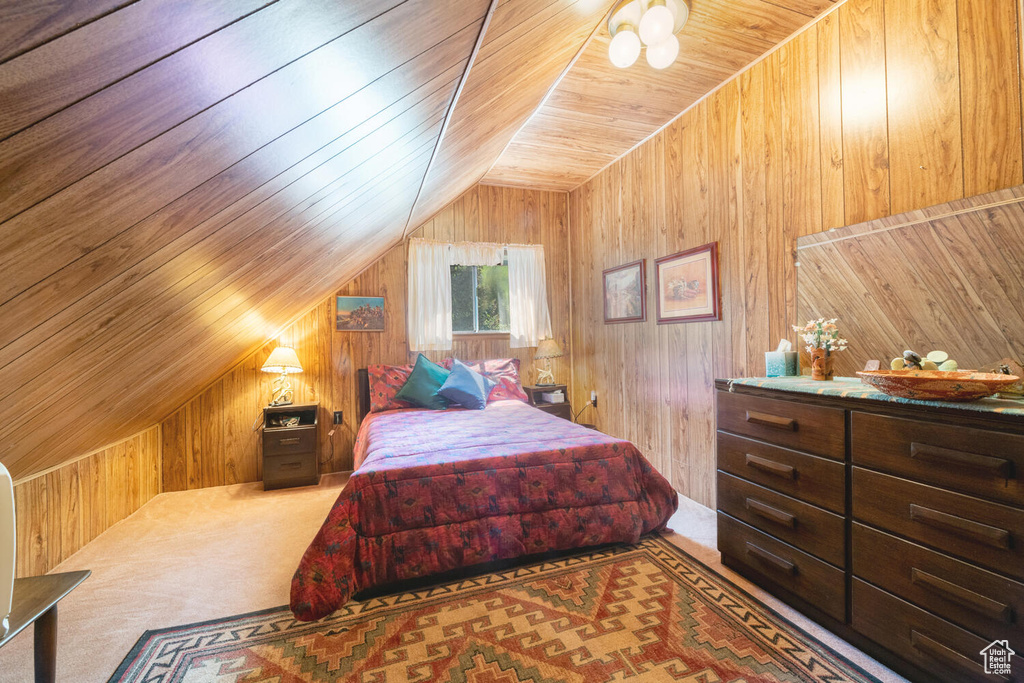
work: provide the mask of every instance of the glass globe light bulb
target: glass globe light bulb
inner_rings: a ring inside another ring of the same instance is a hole
[[[639,25],[639,36],[643,43],[650,46],[660,43],[673,33],[675,18],[671,10],[666,5],[655,5],[647,9],[641,17]]]
[[[609,47],[609,57],[613,65],[619,68],[627,68],[636,62],[641,52],[641,42],[635,31],[630,27],[624,27],[619,29],[611,41]]]
[[[661,42],[648,46],[646,52],[646,58],[650,66],[656,69],[663,69],[672,65],[675,61],[681,48],[678,39],[675,35],[671,34]]]

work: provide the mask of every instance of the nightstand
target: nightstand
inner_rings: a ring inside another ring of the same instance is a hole
[[[263,478],[265,490],[318,484],[319,478],[317,420],[318,404],[303,405],[271,406],[264,408],[264,425],[262,438],[263,450]]]
[[[523,388],[530,400],[530,404],[542,410],[567,420],[572,421],[572,409],[567,399],[565,403],[545,403],[541,397],[541,393],[554,392],[560,390],[567,396],[567,386],[562,384],[554,384],[556,385],[538,386],[524,386]]]

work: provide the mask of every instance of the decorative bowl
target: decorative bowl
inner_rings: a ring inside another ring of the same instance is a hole
[[[862,381],[889,395],[904,398],[922,400],[951,401],[972,401],[989,396],[1002,388],[1012,385],[1020,379],[1016,376],[1010,375],[964,371],[901,370],[857,371]]]

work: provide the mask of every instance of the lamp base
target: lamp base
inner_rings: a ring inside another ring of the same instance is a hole
[[[558,385],[552,382],[539,382],[534,386],[541,387],[551,387],[556,386]]]
[[[268,404],[269,407],[277,407],[291,405],[293,404],[293,401],[289,399],[278,399],[280,400],[273,401]]]

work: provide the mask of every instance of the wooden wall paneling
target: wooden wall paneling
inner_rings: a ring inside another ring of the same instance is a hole
[[[822,226],[821,171],[817,53],[817,31],[808,30],[784,45],[779,51],[783,139],[783,162],[785,166],[783,209],[785,223],[795,236],[819,232]]]
[[[769,279],[769,265],[767,257],[767,175],[766,170],[767,146],[765,122],[765,68],[762,63],[744,73],[739,81],[741,128],[742,220],[744,240],[743,267],[743,279],[745,346],[746,355],[741,367],[752,374],[759,375],[764,373],[764,357],[761,351],[773,347],[769,329],[768,285]]]
[[[889,144],[891,171],[892,213],[901,213],[920,207],[938,204],[962,197],[964,190],[956,4],[940,0],[887,1],[885,6],[886,67]]]
[[[887,60],[885,20],[885,0],[848,0],[839,11],[842,120],[844,172],[844,202],[846,217],[844,224],[864,222],[890,214],[890,196],[889,142],[886,67]]]
[[[965,368],[977,367],[1007,356],[1014,357],[1024,353],[1024,299],[1020,294],[1024,279],[1019,263],[1024,259],[1024,209],[1019,198],[1007,204],[1007,190],[937,207],[931,214],[940,216],[929,221],[927,213],[915,212],[846,228],[832,239],[801,241],[800,297],[802,314],[815,317],[829,310],[843,309],[843,321],[855,331],[849,335],[857,341],[841,359],[839,371],[849,375],[870,359],[888,360],[908,348],[929,351],[936,347],[947,351]],[[928,259],[906,259],[904,248],[909,243],[929,255]]]
[[[791,334],[790,325],[795,324],[789,317],[789,289],[795,290],[795,273],[792,282],[788,277],[790,244],[784,219],[784,164],[782,134],[783,128],[779,60],[779,53],[773,53],[763,63],[765,100],[766,212],[767,260],[770,265],[768,282],[769,332],[771,340],[789,338]]]
[[[822,228],[827,229],[845,225],[845,185],[844,180],[840,22],[838,13],[830,13],[816,23],[818,52],[816,59],[818,78],[821,190]]]
[[[295,346],[305,372],[290,377],[298,400],[316,400],[321,403],[323,471],[346,470],[352,467],[352,448],[357,429],[356,371],[372,363],[398,364],[414,361],[406,341],[406,246],[402,244],[389,250],[353,279],[331,294],[277,335],[278,342]],[[241,360],[194,399],[168,416],[164,423],[164,488],[217,485],[213,469],[231,469],[233,460],[229,454],[259,452],[236,442],[239,434],[245,441],[254,438],[246,431],[267,400],[272,377],[257,370],[277,343],[268,344]],[[548,265],[567,262],[568,254],[564,214],[567,198],[561,194],[479,187],[468,192],[413,235],[440,239],[492,240],[494,232],[517,238],[507,240],[545,243]],[[386,330],[383,334],[334,331],[334,295],[385,295]],[[533,378],[532,349],[509,349],[507,340],[459,340],[452,351],[456,356],[520,357],[524,378]],[[564,348],[568,348],[568,290],[553,274],[549,279],[549,294],[554,330]],[[224,410],[195,410],[203,398],[220,395]],[[249,463],[244,469],[237,467],[240,481],[257,481],[260,476]],[[335,410],[343,410],[343,425],[334,426],[330,423]],[[193,439],[177,438],[183,418]],[[188,477],[188,470],[204,472],[201,478]],[[255,375],[254,388],[240,378]],[[368,206],[380,208],[372,196],[365,199]],[[311,255],[299,253],[297,263]],[[198,433],[200,447],[196,449],[194,433]],[[218,446],[224,454],[208,451]],[[275,291],[272,283],[267,285],[268,293]],[[232,419],[236,428],[226,427]],[[428,354],[440,358],[449,354]],[[334,437],[326,436],[333,427]]]
[[[961,0],[957,5],[957,21],[963,151],[964,196],[970,196],[985,193],[1024,182],[1021,153],[1021,100],[1019,90],[1019,45],[1017,19],[1017,2],[1013,0],[995,0],[980,3]]]
[[[137,510],[160,491],[153,487],[152,473],[159,467],[159,427],[154,426],[119,443],[26,480],[18,480],[14,486],[17,526],[17,576],[28,576],[46,573],[68,558],[105,530]],[[149,482],[144,487],[143,479],[147,477]]]

